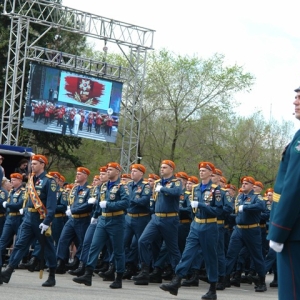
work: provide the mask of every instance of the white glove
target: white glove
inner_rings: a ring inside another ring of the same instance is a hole
[[[68,205],[67,208],[67,210],[70,210],[70,205]]]
[[[69,209],[67,209],[66,214],[68,217],[72,215],[71,210]]]
[[[191,201],[191,207],[194,208],[198,208],[199,202],[197,201]]]
[[[96,198],[92,197],[88,199],[88,204],[94,204],[96,200]]]
[[[20,214],[23,215],[24,211],[24,209],[22,208],[20,209],[19,210]]]
[[[239,212],[243,212],[243,205],[240,205],[239,208]]]
[[[100,207],[102,208],[106,208],[107,201],[100,201]]]
[[[46,233],[46,231],[49,227],[50,226],[43,224],[45,223],[41,223],[39,226],[39,228],[41,229],[41,233],[42,235],[45,231]]]
[[[6,208],[7,201],[4,201],[2,204],[3,208]]]
[[[161,185],[157,185],[155,189],[155,192],[160,192],[160,191],[162,187]]]
[[[90,224],[96,224],[98,219],[97,218],[93,218],[92,216]]]
[[[270,248],[272,248],[274,251],[279,253],[280,252],[283,250],[284,244],[275,242],[271,240],[270,240],[269,244]]]

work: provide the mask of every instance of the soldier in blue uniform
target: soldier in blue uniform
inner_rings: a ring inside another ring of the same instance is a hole
[[[300,130],[298,130],[289,144],[284,150],[274,186],[273,201],[270,219],[270,225],[268,237],[270,241],[270,247],[277,252],[278,286],[278,292],[279,300],[292,299],[294,300],[299,299],[300,291],[300,263],[299,259],[300,243],[299,186],[300,173],[298,167],[300,163]],[[300,121],[300,87],[295,90],[295,99],[293,103],[295,107],[295,117]]]
[[[102,213],[98,220],[96,229],[93,238],[84,275],[79,277],[73,278],[74,282],[91,286],[93,271],[96,266],[99,254],[107,242],[108,238],[111,242],[115,259],[116,269],[117,276],[114,281],[109,287],[114,289],[118,288],[122,288],[122,279],[125,268],[124,234],[125,222],[125,212],[129,204],[129,191],[127,185],[121,184],[120,179],[121,166],[118,163],[112,162],[107,164],[107,172],[109,181],[101,186],[100,193],[100,208],[102,209]]]
[[[202,296],[202,299],[217,299],[216,290],[216,284],[218,280],[217,246],[218,236],[218,232],[217,217],[223,213],[221,189],[217,185],[212,183],[211,177],[215,170],[215,168],[213,164],[209,162],[200,162],[198,165],[201,183],[193,187],[191,205],[194,210],[195,218],[191,225],[191,229],[186,242],[186,246],[182,255],[180,262],[177,266],[175,271],[176,275],[169,284],[161,284],[160,288],[176,296],[181,285],[182,278],[186,276],[200,250],[202,250],[203,257],[207,268],[208,277],[210,284],[209,292]]]
[[[152,255],[151,246],[154,241],[163,238],[169,253],[170,264],[174,270],[180,259],[180,252],[178,246],[179,207],[180,196],[182,193],[182,185],[180,180],[174,176],[175,164],[172,160],[162,160],[160,172],[163,179],[156,181],[154,189],[155,193],[153,198],[156,200],[155,207],[155,214],[153,214],[151,219],[144,231],[138,242],[139,244],[139,252],[141,263],[141,271],[137,276],[133,276],[134,284],[137,285],[149,285],[149,269],[152,259]]]
[[[76,253],[72,267],[76,270],[79,265],[79,260],[86,231],[90,223],[93,206],[94,203],[89,203],[88,201],[90,197],[90,189],[93,187],[89,185],[87,181],[90,174],[89,169],[82,167],[78,167],[76,175],[76,184],[70,192],[69,197],[69,205],[66,211],[66,215],[70,218],[67,222],[64,227],[59,240],[57,248],[57,267],[56,274],[64,274],[66,270],[65,269],[65,264],[68,260],[68,250],[71,243],[77,238],[78,245]]]
[[[55,180],[45,172],[45,166],[49,163],[46,157],[42,155],[33,155],[31,158],[31,169],[33,174],[29,180],[27,188],[28,199],[26,205],[26,212],[24,216],[24,219],[19,229],[19,234],[10,258],[8,266],[2,273],[3,282],[8,283],[11,277],[12,273],[27,251],[31,243],[34,238],[41,240],[44,239],[43,243],[45,248],[44,253],[49,269],[49,276],[47,281],[41,285],[45,287],[55,286],[55,276],[56,260],[55,249],[52,237],[49,233],[49,229],[54,217],[56,206],[56,194],[57,186]]]
[[[56,248],[62,231],[65,223],[64,218],[65,220],[65,212],[67,208],[67,194],[65,190],[59,186],[61,173],[54,171],[47,173],[53,177],[57,184],[56,199],[57,197],[57,205],[54,217],[51,228],[52,230],[52,235]],[[34,250],[31,256],[30,262],[23,266],[28,269],[28,271],[32,272],[36,270],[40,261],[39,257],[41,248],[38,239],[34,246]]]
[[[224,245],[225,247],[224,237],[225,233],[225,229],[224,227],[225,221],[228,217],[233,211],[233,207],[234,203],[232,203],[231,198],[229,194],[225,188],[226,183],[226,179],[223,175],[221,170],[216,168],[214,173],[212,176],[212,183],[218,185],[221,190],[222,198],[223,213],[217,217],[218,231],[218,244],[217,248],[218,260],[218,282],[216,288],[218,290],[224,290],[225,288],[226,262]]]
[[[226,258],[226,282],[227,286],[230,286],[230,275],[233,269],[239,253],[244,246],[247,248],[254,263],[257,272],[259,276],[259,283],[256,292],[262,292],[266,291],[264,261],[262,254],[262,248],[260,224],[261,213],[264,211],[265,207],[264,201],[261,195],[254,193],[253,188],[255,181],[252,177],[246,176],[241,179],[242,187],[242,192],[237,199],[236,211],[237,215],[236,220],[236,225],[232,234]]]
[[[5,223],[6,217],[6,209],[3,205],[4,202],[7,202],[8,198],[8,188],[10,191],[11,185],[8,184],[9,180],[5,177],[3,176],[1,183],[0,192],[0,236],[2,235],[3,229]],[[0,168],[2,168],[1,165]],[[2,169],[1,170],[2,172]]]
[[[145,165],[138,164],[134,164],[130,166],[131,174],[131,181],[127,185],[129,190],[130,200],[129,205],[125,219],[125,232],[124,245],[125,249],[126,271],[126,278],[130,279],[134,274],[136,269],[139,262],[138,253],[138,248],[133,245],[131,246],[134,237],[137,245],[137,242],[144,230],[150,219],[150,201],[151,191],[150,186],[148,182],[143,180],[143,177],[146,171]]]
[[[85,234],[83,245],[80,257],[80,264],[76,270],[68,270],[70,275],[80,276],[84,275],[89,252],[91,245],[94,233],[96,229],[97,223],[98,218],[101,213],[101,209],[99,205],[100,197],[100,189],[102,184],[108,182],[107,174],[107,170],[106,166],[99,167],[100,175],[94,177],[93,183],[93,187],[90,194],[91,198],[87,201],[90,203],[94,203],[93,216],[91,220],[90,224]]]
[[[19,227],[22,222],[22,216],[19,211],[22,208],[25,197],[25,190],[22,183],[23,178],[22,174],[18,173],[12,173],[10,176],[13,189],[12,187],[9,193],[8,200],[2,203],[2,207],[6,208],[7,215],[6,220],[4,226],[3,232],[0,239],[0,250],[2,254],[8,246],[15,235],[17,235]],[[2,267],[1,256],[0,254],[0,267]]]

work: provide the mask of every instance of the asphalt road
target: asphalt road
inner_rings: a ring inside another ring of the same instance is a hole
[[[71,275],[67,274],[63,275],[56,275],[56,286],[49,288],[41,287],[41,284],[47,279],[48,273],[44,272],[43,280],[39,279],[39,272],[30,273],[26,270],[15,270],[9,283],[0,285],[0,299],[19,300],[73,300],[97,300],[101,299],[110,300],[128,300],[139,299],[143,300],[162,299],[183,299],[190,300],[201,299],[201,296],[207,292],[208,288],[208,284],[200,281],[199,287],[180,287],[178,296],[174,296],[160,289],[158,284],[150,284],[147,286],[135,286],[132,281],[128,280],[123,281],[123,288],[115,290],[109,288],[110,282],[103,282],[100,277],[94,275],[92,286],[90,287],[74,283]],[[255,293],[253,285],[246,284],[242,284],[241,288],[232,287],[222,291],[218,291],[218,300],[231,300],[235,299],[239,300],[266,299],[278,300],[276,288],[269,288],[269,283],[273,277],[272,275],[267,275],[268,291],[261,293]]]

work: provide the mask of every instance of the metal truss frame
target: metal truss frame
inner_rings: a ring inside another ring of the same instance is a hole
[[[21,114],[23,99],[25,66],[30,60],[53,66],[76,71],[123,82],[127,85],[123,108],[121,112],[123,128],[122,135],[122,143],[120,163],[125,172],[128,172],[130,165],[138,160],[138,149],[144,81],[146,66],[147,51],[153,50],[153,42],[154,30],[84,12],[49,1],[43,0],[4,0],[3,14],[11,19],[11,26],[6,74],[6,81],[4,93],[1,127],[0,144],[18,145],[19,133],[21,122]],[[73,32],[97,39],[117,44],[128,63],[129,67],[112,65],[102,61],[97,61],[51,49],[38,47],[34,44],[52,28]],[[31,23],[43,24],[46,28],[43,34],[35,38],[34,42],[28,45],[29,29]]]

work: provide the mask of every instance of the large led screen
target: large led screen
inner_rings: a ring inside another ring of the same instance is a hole
[[[30,73],[27,89],[26,107],[23,122],[23,128],[79,137],[109,142],[116,142],[119,120],[120,107],[122,92],[122,83],[108,80],[74,72],[68,71],[33,63],[31,64]]]

